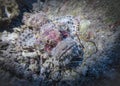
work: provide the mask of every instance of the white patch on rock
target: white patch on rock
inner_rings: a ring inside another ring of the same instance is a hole
[[[24,52],[23,50],[22,55],[24,57],[32,57],[30,58],[35,57],[38,55],[37,52]]]
[[[15,39],[19,38],[18,37],[18,34],[16,33],[9,33],[5,31],[4,31],[1,37],[1,40],[5,42],[11,43],[15,43]]]

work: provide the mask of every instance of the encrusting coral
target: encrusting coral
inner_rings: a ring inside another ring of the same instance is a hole
[[[40,12],[38,13],[31,13],[33,14],[29,13],[24,13],[23,19],[23,23],[28,26],[30,27],[37,28],[35,29],[39,28],[39,30],[41,26],[50,21],[47,17],[44,12]]]
[[[2,50],[2,56],[4,56],[8,55],[7,57],[11,58],[11,56],[15,58],[12,59],[14,60],[20,65],[24,68],[25,71],[28,71],[32,73],[34,75],[35,73],[37,77],[42,77],[43,80],[47,79],[48,77],[52,79],[53,80],[59,80],[64,79],[60,77],[66,77],[66,74],[63,72],[66,72],[70,70],[75,69],[82,64],[82,60],[84,59],[84,52],[83,47],[80,42],[79,38],[77,35],[79,28],[79,21],[75,18],[72,16],[68,16],[52,18],[51,19],[46,16],[45,13],[41,12],[37,13],[25,13],[23,19],[23,23],[26,25],[24,25],[19,28],[14,28],[14,32],[8,34],[8,32],[4,32],[1,37],[2,42],[4,42],[8,43],[6,49]],[[70,71],[68,75],[72,73]],[[62,71],[65,69],[66,69],[66,71]],[[36,77],[31,77],[34,78]]]

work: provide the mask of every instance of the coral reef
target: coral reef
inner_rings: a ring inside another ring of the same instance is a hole
[[[72,76],[77,77],[77,74],[82,72],[77,70],[82,67],[86,58],[90,56],[94,53],[96,53],[97,49],[96,44],[92,41],[89,40],[87,43],[85,40],[81,40],[81,36],[87,39],[93,39],[93,35],[90,33],[85,36],[84,34],[80,35],[79,31],[80,19],[78,19],[72,16],[57,17],[53,18],[48,18],[46,14],[42,12],[37,12],[39,13],[25,13],[23,20],[24,25],[20,27],[16,28],[14,28],[14,32],[10,33],[5,31],[1,34],[1,41],[6,43],[6,45],[1,44],[1,55],[2,57],[11,58],[11,60],[15,61],[16,62],[12,64],[17,64],[23,69],[20,74],[22,73],[24,75],[21,77],[27,77],[30,79],[37,80],[35,79],[41,78],[41,79],[44,84],[44,80],[49,81],[50,78],[53,81],[60,81],[68,79],[74,80]],[[19,73],[16,72],[20,70],[17,68],[14,69],[15,74],[19,76]],[[11,71],[9,67],[13,67],[10,65],[9,64],[7,71]],[[5,60],[1,60],[2,63],[7,64]],[[6,49],[2,49],[3,46],[6,46],[6,48],[4,47]],[[82,24],[81,27],[83,26]]]
[[[58,76],[63,74],[60,71],[60,70],[65,69],[69,70],[70,68],[74,68],[78,66],[82,63],[84,53],[83,48],[79,42],[77,35],[74,33],[77,33],[78,29],[78,23],[76,23],[76,19],[73,18],[75,17],[69,16],[52,19],[48,19],[44,12],[40,12],[38,13],[33,13],[35,14],[30,13],[26,13],[23,18],[23,23],[26,25],[24,25],[19,28],[14,28],[14,32],[10,33],[4,31],[1,37],[1,41],[7,43],[6,49],[2,50],[1,56],[5,56],[12,59],[13,60],[15,60],[17,64],[18,64],[24,69],[23,73],[24,75],[24,71],[31,71],[32,74],[34,75],[34,73],[37,77],[41,77],[44,79],[43,80],[48,78],[46,77],[48,77],[54,80],[58,80],[61,78],[59,77],[64,77],[66,75],[60,76]],[[3,44],[2,46],[1,44],[1,50],[2,48]],[[16,72],[19,70],[15,70]],[[32,77],[33,79],[36,77]],[[6,64],[5,62],[2,63]],[[14,46],[14,51],[13,49]],[[15,57],[13,58],[10,57]],[[55,75],[54,73],[55,71]]]
[[[113,63],[114,65],[114,60],[118,61],[119,54],[117,54],[113,51],[119,52],[117,45],[119,45],[118,41],[119,39],[118,34],[119,36],[119,31],[115,28],[107,29],[109,28],[104,21],[105,20],[104,15],[100,15],[104,12],[97,8],[98,6],[99,0],[91,0],[92,6],[86,3],[90,0],[64,0],[66,1],[60,0],[46,0],[43,5],[44,9],[41,9],[45,12],[39,11],[35,12],[29,11],[32,13],[24,13],[23,20],[23,25],[13,28],[14,31],[12,33],[5,31],[0,34],[0,75],[2,70],[6,71],[15,76],[14,80],[11,79],[12,86],[22,85],[23,86],[80,86],[92,86],[96,85],[101,86],[100,82],[99,80],[105,78],[109,78],[113,79],[116,70],[112,69]],[[18,0],[23,3],[27,2],[27,0],[24,1]],[[5,11],[9,14],[5,14],[10,17],[8,10]],[[29,3],[25,4],[29,7]],[[104,3],[101,0],[100,3]],[[31,2],[35,0],[30,0]],[[0,10],[1,12],[5,10]],[[2,76],[0,80],[4,77]],[[116,24],[114,27],[117,27]],[[104,0],[108,2],[110,1]],[[96,83],[98,84],[92,84]]]

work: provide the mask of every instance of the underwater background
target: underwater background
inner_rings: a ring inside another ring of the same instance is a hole
[[[120,40],[120,0],[28,0],[0,0],[0,60],[0,86],[119,86],[120,84]]]

